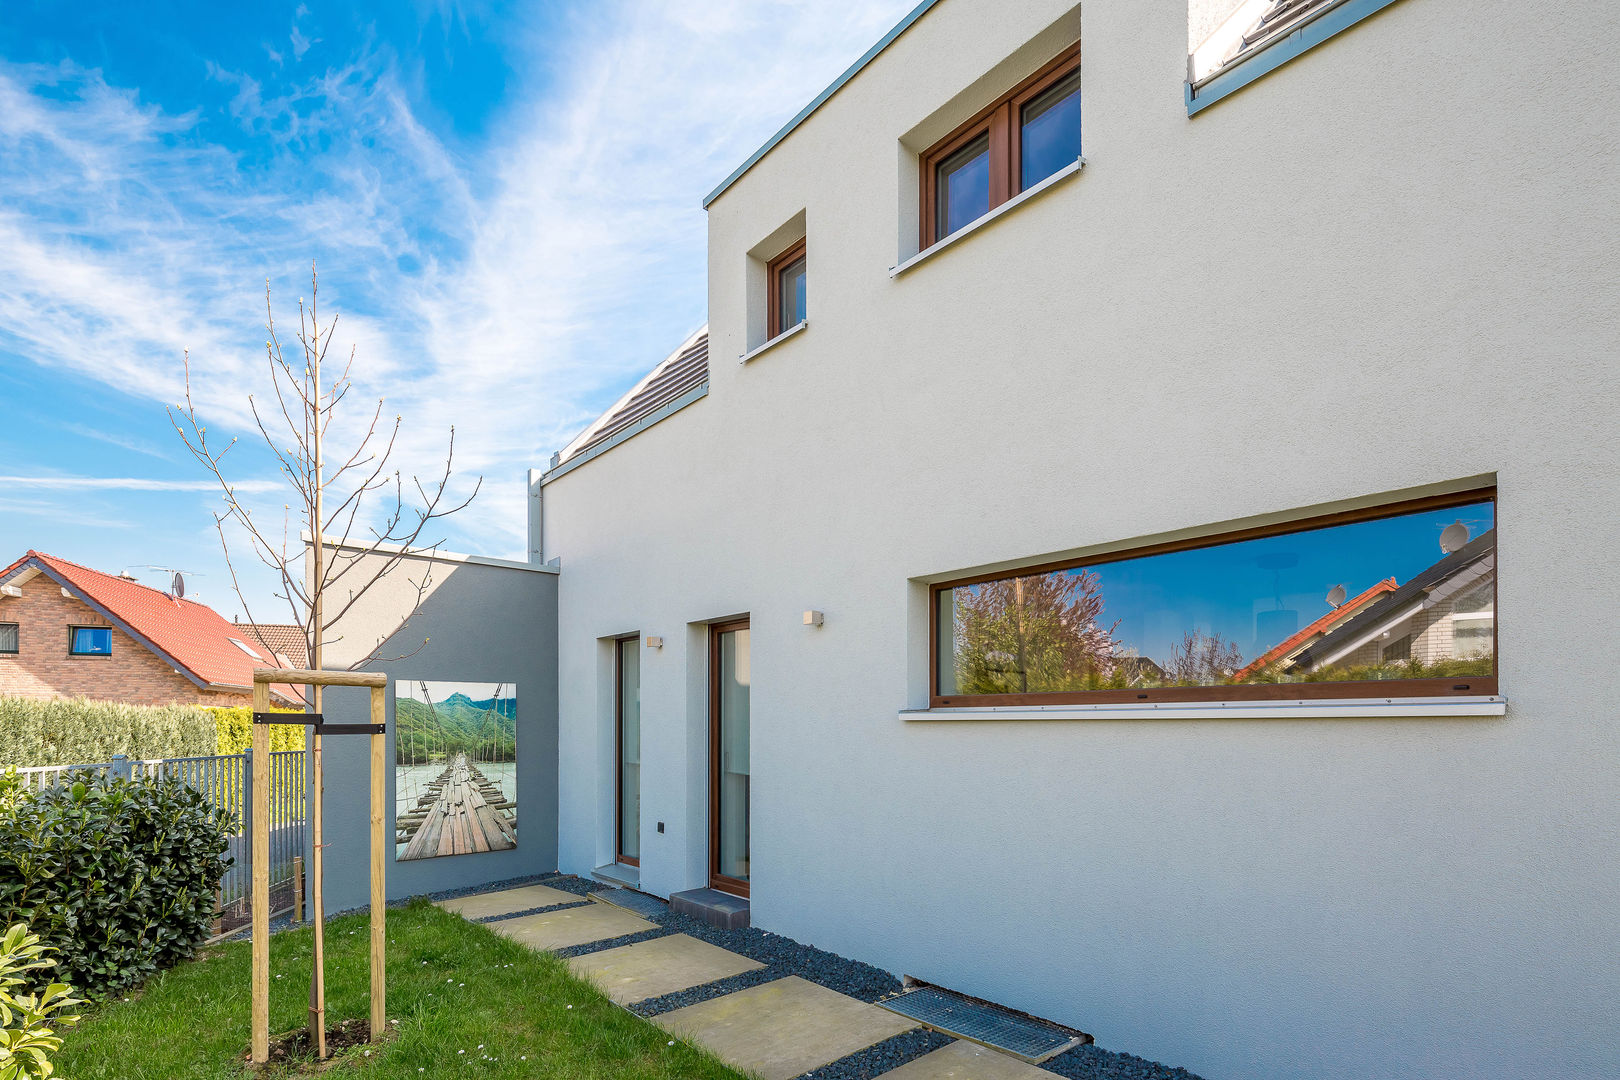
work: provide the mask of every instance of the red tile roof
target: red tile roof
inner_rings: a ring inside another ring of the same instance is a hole
[[[215,690],[250,691],[254,666],[273,666],[280,663],[268,655],[257,661],[232,642],[243,638],[239,629],[203,603],[182,599],[126,578],[110,575],[61,558],[31,550],[0,575],[0,579],[8,579],[31,563],[114,621],[135,638],[201,686]],[[301,699],[291,687],[272,687],[284,699],[301,703]]]
[[[299,668],[307,667],[308,646],[305,627],[295,624],[245,624],[236,621],[234,625],[248,643],[262,646],[264,650],[288,661],[287,666]]]
[[[1239,682],[1276,661],[1287,657],[1319,635],[1324,634],[1378,597],[1397,590],[1397,580],[1392,577],[1383,580],[1314,621],[1265,652],[1234,674],[1233,681]]]

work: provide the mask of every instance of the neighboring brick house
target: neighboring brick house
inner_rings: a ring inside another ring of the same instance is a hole
[[[236,621],[234,625],[242,639],[269,655],[285,658],[291,667],[300,668],[307,667],[308,646],[305,627],[297,624],[246,624]]]
[[[208,606],[144,586],[129,577],[111,575],[32,550],[0,573],[0,695],[37,698],[78,697],[142,704],[250,705],[252,673],[254,666],[285,666],[286,660],[243,638],[239,630]],[[291,687],[273,687],[272,696],[278,704],[302,704]]]

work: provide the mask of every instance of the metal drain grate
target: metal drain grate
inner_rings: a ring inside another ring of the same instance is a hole
[[[881,1006],[945,1034],[979,1043],[1035,1065],[1091,1039],[1088,1035],[933,986],[923,986],[876,1003]]]
[[[630,911],[643,916],[659,916],[668,913],[668,906],[662,901],[649,895],[631,890],[618,888],[609,890],[600,890],[590,894],[590,899]]]

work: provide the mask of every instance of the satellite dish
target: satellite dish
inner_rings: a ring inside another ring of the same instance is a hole
[[[1444,528],[1440,536],[1439,543],[1442,551],[1447,554],[1453,553],[1464,547],[1470,540],[1470,529],[1459,520]]]
[[[1333,587],[1326,596],[1326,602],[1332,607],[1336,609],[1344,603],[1347,597],[1347,592],[1346,588],[1342,583]]]
[[[183,573],[175,572],[173,576],[172,589],[173,595],[177,598],[183,598],[185,594],[185,586]]]

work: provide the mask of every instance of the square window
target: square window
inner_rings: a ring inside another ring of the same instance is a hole
[[[70,655],[81,656],[109,656],[112,650],[111,627],[70,627]]]
[[[769,292],[768,329],[767,338],[774,338],[807,319],[807,271],[806,242],[801,239],[769,262],[767,271]]]
[[[19,652],[19,623],[0,623],[0,655],[13,655]]]

